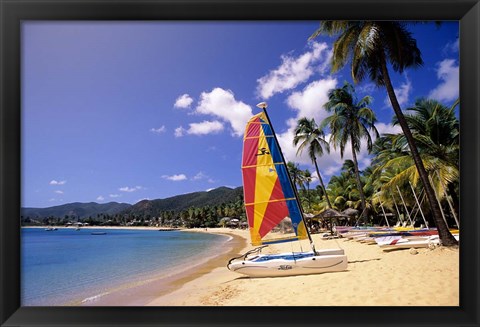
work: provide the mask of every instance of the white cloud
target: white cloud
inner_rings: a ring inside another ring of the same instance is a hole
[[[305,117],[309,118],[314,118],[318,125],[328,114],[324,108],[323,110],[323,106],[328,100],[328,91],[336,87],[337,83],[336,79],[328,78],[312,82],[301,91],[292,93],[287,99],[287,103],[289,107],[297,111],[296,120]]]
[[[217,87],[210,92],[204,92],[201,94],[199,103],[195,110],[197,114],[213,115],[230,124],[233,130],[232,135],[237,136],[243,135],[245,126],[248,120],[253,114],[250,106],[242,102],[235,99],[234,94],[231,90],[226,90]]]
[[[223,125],[221,122],[217,121],[202,121],[204,122],[197,123],[193,123],[189,124],[190,128],[186,131],[188,134],[199,135],[213,134],[218,133],[224,129]]]
[[[166,175],[162,175],[162,178],[173,181],[182,181],[187,179],[187,176],[184,174],[176,174],[174,175],[170,175],[172,176]]]
[[[185,134],[186,130],[181,126],[177,128],[176,128],[174,132],[175,137],[181,137]]]
[[[60,190],[57,190],[53,192],[56,192],[54,193],[60,194],[64,194],[64,192]]]
[[[53,185],[62,185],[66,184],[66,181],[61,181],[53,180],[48,184]]]
[[[200,135],[215,134],[221,132],[224,128],[223,124],[218,121],[205,121],[198,123],[190,123],[188,129],[186,129],[181,126],[175,129],[175,137],[181,137],[186,134],[195,135]]]
[[[401,128],[398,124],[394,126],[390,124],[380,123],[382,122],[377,122],[375,125],[376,128],[380,135],[381,137],[383,133],[384,134],[393,134],[402,133],[402,129]]]
[[[166,130],[166,128],[163,124],[161,127],[157,128],[152,128],[149,130],[153,133],[160,134],[165,132]]]
[[[404,105],[408,104],[410,94],[412,90],[412,88],[411,81],[409,80],[407,75],[405,75],[405,83],[404,83],[398,88],[394,89],[397,100],[400,106],[404,106]],[[384,103],[386,107],[390,107],[391,103],[389,97],[387,96],[384,101]]]
[[[119,188],[119,191],[126,192],[134,192],[139,190],[143,188],[140,186],[131,187],[125,186],[127,187],[123,187]]]
[[[267,99],[278,93],[295,88],[300,84],[308,80],[315,72],[316,68],[318,72],[323,73],[326,69],[331,58],[332,52],[328,50],[328,45],[325,43],[312,42],[308,51],[298,57],[294,57],[290,55],[283,55],[281,58],[282,62],[279,67],[271,71],[266,75],[258,79],[257,93],[262,99]],[[318,67],[314,65],[318,63]]]
[[[106,199],[104,197],[100,195],[101,196],[98,196],[96,200],[99,201],[103,201]]]
[[[110,194],[109,196],[112,198],[116,198],[122,196],[118,194]]]
[[[459,96],[459,65],[457,65],[454,59],[445,59],[437,64],[437,78],[442,81],[437,87],[430,92],[428,97],[435,99],[439,101],[449,101],[456,100]]]
[[[355,90],[358,94],[362,94],[369,95],[376,90],[377,86],[373,83],[366,83],[366,84],[358,86],[356,86]]]
[[[187,94],[183,94],[177,98],[175,103],[174,106],[176,108],[183,108],[181,109],[189,108],[193,102],[193,99]]]
[[[207,176],[209,175],[207,175],[202,172],[200,172],[196,174],[192,179],[193,180],[201,180],[209,177]]]
[[[444,46],[443,51],[444,54],[448,54],[454,52],[452,53],[457,53],[459,50],[459,39],[458,37],[455,41],[451,42],[449,42]]]
[[[297,149],[293,144],[294,132],[298,119],[305,117],[309,119],[314,118],[317,124],[321,124],[321,121],[329,115],[323,107],[323,104],[328,101],[328,91],[331,89],[336,87],[337,83],[336,79],[327,78],[322,80],[315,81],[306,86],[302,91],[295,92],[287,98],[287,105],[296,112],[296,116],[286,121],[288,127],[286,131],[279,133],[277,131],[277,138],[287,161],[293,161],[298,163],[311,165],[311,161],[308,157],[307,151],[304,151],[300,156],[296,156]]]

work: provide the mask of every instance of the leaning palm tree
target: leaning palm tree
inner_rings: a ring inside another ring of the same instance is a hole
[[[335,148],[339,146],[341,158],[343,158],[347,143],[350,142],[357,186],[360,196],[362,207],[362,214],[366,213],[367,208],[358,165],[357,154],[360,150],[362,139],[366,139],[368,152],[372,150],[373,142],[370,133],[371,130],[377,138],[379,135],[374,125],[376,118],[374,112],[368,106],[371,102],[371,97],[367,96],[358,101],[354,95],[355,91],[351,84],[345,83],[343,87],[328,91],[328,101],[323,105],[327,111],[333,113],[322,122],[322,129],[328,126],[331,133],[330,142]]]
[[[293,141],[294,146],[300,145],[297,151],[297,155],[301,154],[306,147],[307,149],[310,160],[314,163],[321,187],[327,202],[328,208],[332,208],[328,195],[325,188],[324,183],[319,170],[317,162],[317,155],[322,157],[324,149],[328,152],[330,151],[328,143],[324,138],[324,133],[317,125],[314,119],[301,118],[297,123],[297,127],[295,129],[295,135]]]
[[[339,35],[333,46],[332,70],[337,71],[351,60],[351,72],[354,83],[364,80],[367,75],[379,87],[385,87],[393,109],[410,148],[412,157],[427,195],[442,244],[447,246],[459,244],[449,231],[442,218],[440,208],[436,200],[435,194],[429,183],[428,176],[416,146],[411,132],[398,102],[390,77],[387,66],[389,63],[394,71],[401,73],[407,68],[421,66],[423,61],[415,40],[407,29],[405,23],[397,21],[322,21],[319,28],[310,36],[310,40],[321,34],[334,35]]]
[[[447,107],[435,100],[429,99],[418,99],[413,107],[407,109],[405,116],[410,129],[415,140],[424,165],[432,181],[434,189],[438,195],[444,194],[444,191],[447,187],[452,198],[458,215],[458,199],[455,188],[458,184],[459,176],[459,122],[454,112],[454,107]],[[394,137],[394,142],[400,146],[406,143],[404,134],[400,134]],[[408,152],[401,161],[411,162],[411,166],[410,170],[414,170],[414,164]],[[412,181],[415,185],[418,178],[412,178]],[[398,121],[394,119],[393,123],[397,125]],[[387,166],[391,163],[387,162]]]

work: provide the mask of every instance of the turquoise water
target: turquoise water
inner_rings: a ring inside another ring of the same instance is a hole
[[[200,257],[209,255],[214,247],[222,246],[228,237],[202,233],[175,231],[138,230],[110,230],[82,229],[78,231],[71,228],[61,228],[55,231],[46,231],[42,228],[22,228],[21,235],[21,306],[42,306],[63,305],[96,296],[127,282],[134,282],[171,273],[174,268],[184,266],[190,262],[198,262]],[[107,235],[92,235],[91,232],[106,231]]]

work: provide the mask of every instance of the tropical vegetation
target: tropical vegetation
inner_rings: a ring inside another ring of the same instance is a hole
[[[169,227],[216,227],[225,225],[231,220],[236,220],[238,226],[247,222],[243,202],[243,188],[239,187],[234,189],[221,187],[207,192],[195,192],[176,196],[164,199],[148,200],[143,200],[133,205],[112,202],[107,204],[87,203],[73,203],[47,208],[21,208],[21,225],[26,226],[43,225],[62,226],[79,223],[85,223],[91,226],[146,226]]]
[[[350,209],[357,209],[359,213],[364,207],[358,185],[360,185],[365,198],[365,205],[370,213],[365,223],[370,224],[400,223],[431,226],[436,226],[425,192],[409,148],[403,133],[396,134],[383,134],[376,138],[371,147],[371,164],[361,171],[353,160],[345,159],[339,173],[330,178],[326,190],[331,200],[331,205],[327,204],[325,193],[310,189],[300,192],[302,201],[308,200],[311,204],[305,211],[312,213],[319,213],[330,207],[340,212]],[[405,117],[416,143],[440,208],[443,222],[453,228],[459,228],[459,121],[455,114],[456,102],[453,107],[448,107],[435,100],[429,99],[418,99],[413,106],[406,109]],[[304,173],[297,165],[297,178],[301,180]],[[392,120],[393,125],[399,124],[395,116]],[[359,223],[358,215],[354,222]],[[323,190],[319,184],[318,189]]]
[[[350,143],[357,188],[358,190],[362,207],[362,214],[368,215],[368,209],[366,205],[365,195],[363,191],[363,184],[361,180],[358,165],[357,155],[360,151],[362,138],[367,141],[367,148],[369,152],[372,150],[373,144],[371,133],[378,137],[378,132],[374,125],[376,120],[373,110],[368,107],[371,102],[371,97],[366,96],[358,101],[354,95],[355,90],[351,84],[345,83],[343,87],[330,90],[328,94],[328,102],[324,103],[324,107],[331,115],[324,119],[320,127],[328,127],[331,133],[330,142],[334,148],[339,147],[341,157],[343,158],[347,144]]]
[[[322,21],[319,28],[311,35],[310,40],[322,34],[338,37],[333,44],[332,71],[337,71],[349,63],[351,67],[351,73],[354,83],[358,83],[368,78],[380,87],[385,87],[393,110],[400,126],[409,149],[408,149],[424,191],[441,240],[444,245],[454,245],[459,244],[449,231],[430,180],[432,178],[427,170],[408,122],[403,113],[395,93],[390,77],[389,66],[397,73],[402,73],[408,68],[419,68],[423,63],[421,53],[414,38],[407,28],[409,23],[397,21]]]

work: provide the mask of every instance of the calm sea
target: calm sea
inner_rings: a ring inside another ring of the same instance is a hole
[[[224,236],[200,233],[176,231],[95,229],[81,229],[77,231],[71,228],[61,228],[55,231],[46,231],[42,228],[22,228],[21,235],[21,298],[22,306],[41,306],[62,305],[97,296],[122,284],[135,282],[173,272],[180,267],[185,267],[190,262],[199,262],[198,257],[210,255],[215,247],[221,246],[228,238]],[[91,232],[107,232],[107,235],[92,235]]]

